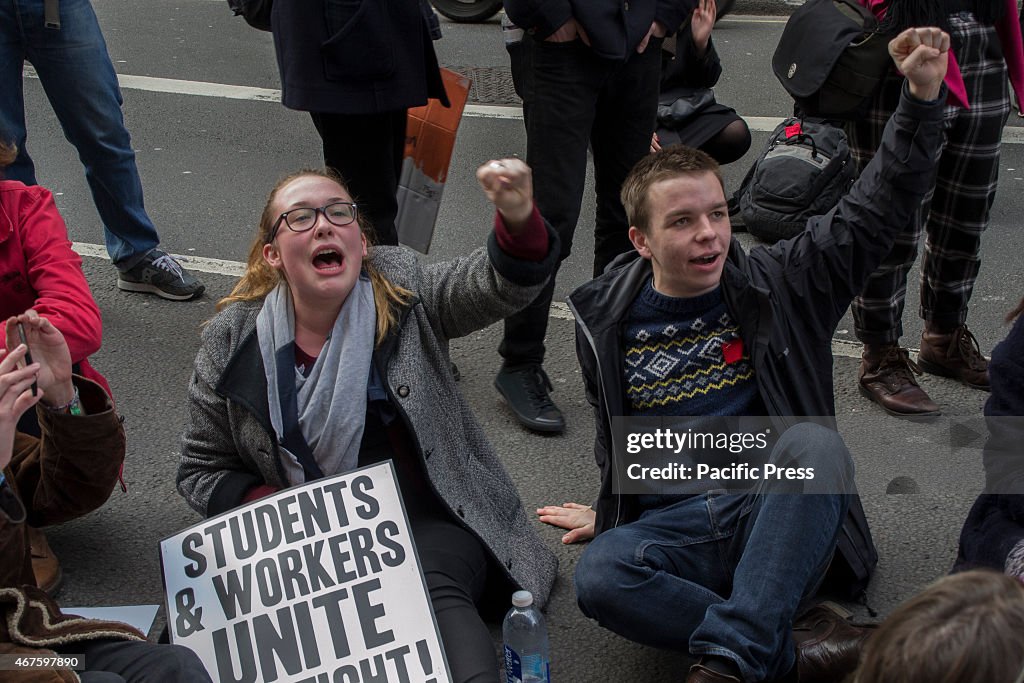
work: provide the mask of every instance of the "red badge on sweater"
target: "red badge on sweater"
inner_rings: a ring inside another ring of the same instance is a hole
[[[738,338],[734,340],[722,342],[722,351],[724,360],[728,364],[733,364],[740,361],[743,356],[743,344],[742,339]]]

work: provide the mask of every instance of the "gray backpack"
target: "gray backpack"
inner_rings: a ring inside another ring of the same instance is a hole
[[[824,122],[789,117],[775,128],[767,145],[748,172],[735,196],[743,222],[750,233],[763,240],[773,242],[793,237],[803,231],[809,218],[829,212],[850,188],[856,177],[856,169],[843,130]]]

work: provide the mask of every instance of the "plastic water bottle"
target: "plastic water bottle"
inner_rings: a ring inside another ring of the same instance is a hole
[[[503,624],[503,633],[506,674],[506,683],[550,683],[549,662],[549,647],[547,631],[543,615],[533,604],[533,595],[528,591],[516,591],[512,597],[513,606],[506,615]]]

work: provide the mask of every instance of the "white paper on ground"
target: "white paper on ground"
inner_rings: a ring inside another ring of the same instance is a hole
[[[137,629],[142,633],[147,635],[152,627],[154,620],[159,609],[159,605],[130,605],[126,606],[98,607],[61,607],[61,612],[66,615],[76,615],[84,618],[116,621],[125,623]]]

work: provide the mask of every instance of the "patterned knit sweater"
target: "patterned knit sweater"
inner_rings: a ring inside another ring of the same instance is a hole
[[[720,288],[700,296],[689,298],[675,298],[658,293],[650,280],[633,302],[626,319],[623,343],[625,354],[624,370],[628,404],[633,416],[723,416],[764,414],[763,403],[759,395],[750,358],[739,335],[737,326],[727,311]]]

